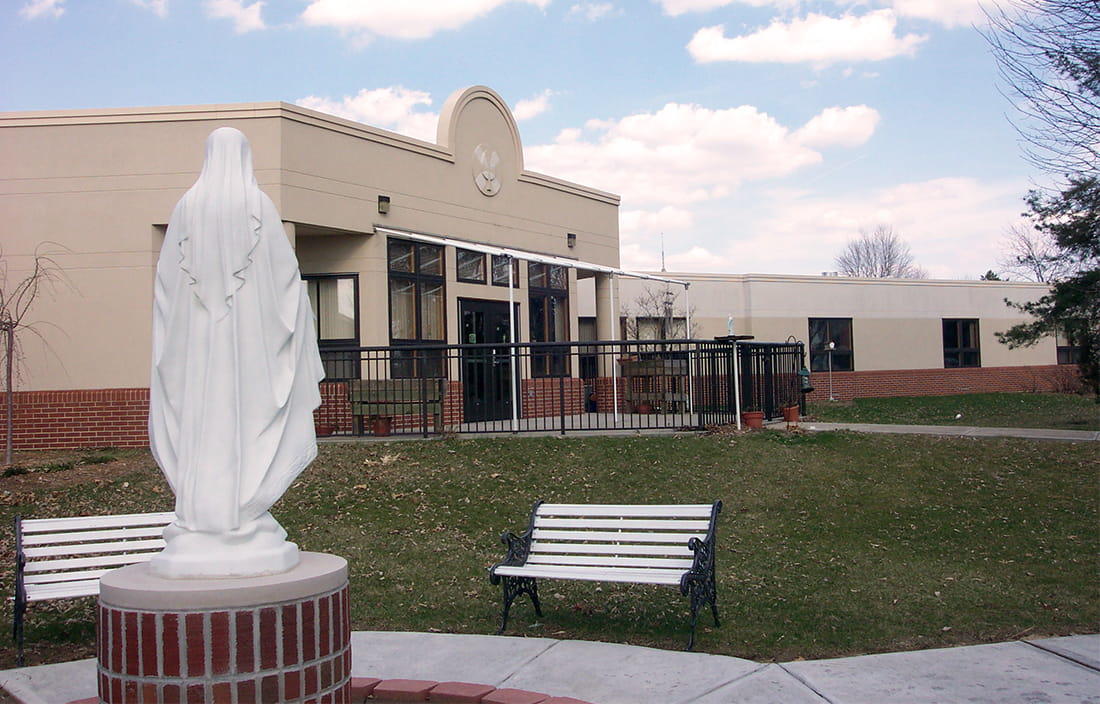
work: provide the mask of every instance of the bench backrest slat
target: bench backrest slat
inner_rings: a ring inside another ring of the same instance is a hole
[[[21,523],[24,535],[62,531],[71,531],[104,528],[116,528],[132,526],[166,525],[175,520],[175,512],[162,512],[160,513],[134,514],[124,514],[105,516],[60,518],[52,519],[23,519]]]
[[[622,519],[608,518],[565,518],[536,516],[534,527],[539,528],[589,529],[593,528],[608,529],[620,529],[629,531],[642,530],[679,531],[706,532],[709,527],[709,522],[705,520],[647,519],[626,518]]]
[[[147,539],[112,542],[55,545],[51,546],[29,547],[23,551],[28,560],[28,565],[32,561],[36,563],[45,563],[58,557],[107,553],[120,553],[159,550],[163,549],[167,543],[161,538],[156,537]]]
[[[606,541],[624,544],[633,542],[644,543],[673,543],[686,545],[689,538],[693,536],[702,539],[705,535],[705,531],[695,531],[686,536],[680,532],[669,532],[665,533],[657,532],[629,532],[570,530],[535,529],[533,533],[533,540],[587,540]]]
[[[692,568],[693,559],[674,559],[647,557],[641,557],[578,555],[560,555],[534,554],[529,557],[526,564],[555,565],[599,566],[622,567],[636,567],[682,571]]]
[[[536,541],[532,544],[532,552],[566,554],[627,555],[680,556],[692,557],[693,553],[687,546],[686,539],[682,545],[659,544],[655,545],[600,543],[568,543]]]
[[[60,533],[43,533],[24,536],[23,545],[28,548],[33,546],[78,543],[83,543],[92,540],[110,540],[160,537],[163,533],[165,525],[157,524],[158,525],[124,528],[113,530],[79,531]]]
[[[150,552],[142,554],[116,554],[79,558],[52,560],[44,560],[28,561],[24,569],[26,573],[53,572],[64,570],[103,566],[122,566],[149,559],[155,552]]]
[[[544,503],[539,506],[539,516],[612,516],[635,517],[639,516],[709,518],[713,508],[710,504],[662,505],[570,504],[554,504]]]

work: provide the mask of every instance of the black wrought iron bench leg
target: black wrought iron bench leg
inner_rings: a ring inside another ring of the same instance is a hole
[[[23,667],[24,663],[24,619],[26,607],[17,601],[14,607],[13,632],[13,639],[15,642],[17,650],[17,667]]]
[[[517,597],[522,594],[530,595],[536,615],[541,618],[543,615],[538,594],[537,583],[535,578],[502,576],[503,604],[502,621],[496,635],[502,634],[506,628],[509,612],[512,604]]]

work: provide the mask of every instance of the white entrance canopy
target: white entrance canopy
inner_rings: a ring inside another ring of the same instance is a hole
[[[685,290],[690,286],[690,282],[638,272],[631,271],[554,255],[549,255],[446,237],[375,225],[374,229],[376,233],[383,234],[440,245],[451,246],[489,254],[540,263],[554,264],[574,269],[627,277],[652,280],[684,286]]]

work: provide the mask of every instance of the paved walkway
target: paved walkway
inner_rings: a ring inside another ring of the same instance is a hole
[[[1015,704],[1100,703],[1100,635],[1093,635],[779,664],[763,664],[731,657],[582,641],[469,635],[386,632],[356,632],[352,637],[354,677],[468,682],[574,698],[597,704],[938,704],[958,703]],[[0,684],[25,704],[62,704],[96,695],[95,661],[90,659],[0,672]]]
[[[1081,431],[1050,429],[978,427],[953,425],[948,426],[899,425],[856,423],[824,423],[803,421],[800,426],[804,429],[811,431],[844,430],[871,433],[935,435],[961,437],[1013,437],[1040,440],[1073,441],[1077,442],[1100,441],[1100,431]]]

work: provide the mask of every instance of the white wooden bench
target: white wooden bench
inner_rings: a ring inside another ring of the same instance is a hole
[[[542,616],[536,580],[540,578],[678,586],[682,595],[689,597],[691,632],[686,649],[693,648],[698,609],[709,604],[717,627],[718,623],[715,574],[715,527],[722,503],[681,505],[573,505],[540,503],[533,508],[527,531],[520,536],[508,531],[501,537],[507,549],[505,560],[490,567],[490,582],[503,585],[503,611],[499,634],[505,630],[511,605],[517,596],[525,593],[531,598],[537,615]]]
[[[176,518],[173,512],[42,519],[15,518],[16,544],[16,562],[13,637],[17,645],[17,665],[23,666],[23,621],[27,606],[31,602],[99,595],[99,578],[112,569],[148,560],[164,548],[163,529]]]

